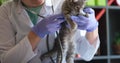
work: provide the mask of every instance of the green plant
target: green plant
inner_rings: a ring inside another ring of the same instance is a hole
[[[2,4],[2,0],[0,0],[0,6]]]
[[[120,33],[116,33],[114,40],[114,44],[119,45],[120,45]]]
[[[4,2],[9,1],[11,0],[0,0],[0,4],[1,6]]]

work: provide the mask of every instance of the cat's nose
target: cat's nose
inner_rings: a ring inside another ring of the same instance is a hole
[[[79,14],[76,14],[77,17]]]

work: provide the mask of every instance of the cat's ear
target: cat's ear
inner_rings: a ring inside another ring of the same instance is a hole
[[[77,2],[79,0],[68,0],[66,1],[73,2]]]
[[[78,0],[73,0],[73,2],[78,2]]]

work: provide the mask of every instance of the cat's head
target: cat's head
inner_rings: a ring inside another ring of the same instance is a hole
[[[86,0],[65,0],[69,3],[67,4],[70,4],[70,6],[81,6],[86,5],[84,4],[88,1]]]
[[[80,2],[78,1],[82,2],[86,2],[88,0],[67,0],[65,1],[74,2]]]
[[[77,14],[81,11],[79,10],[83,10],[83,8],[84,8],[87,1],[88,0],[66,0],[69,7],[70,8],[73,10],[74,10],[75,13],[73,14]]]

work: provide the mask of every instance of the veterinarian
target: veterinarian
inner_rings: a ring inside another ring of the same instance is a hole
[[[46,58],[42,60],[41,61],[40,57],[43,53],[48,52],[48,49],[46,43],[47,39],[49,43],[49,49],[52,49],[54,42],[55,36],[56,38],[56,34],[55,32],[60,29],[60,23],[64,22],[64,18],[60,12],[60,9],[61,3],[64,1],[60,0],[19,0],[14,0],[3,4],[0,8],[0,62],[3,63],[52,63],[51,59],[50,58]],[[76,52],[78,52],[80,55],[80,59],[82,59],[86,61],[91,61],[94,56],[100,44],[98,32],[98,23],[96,19],[95,18],[94,10],[90,8],[85,8],[84,11],[85,12],[89,13],[89,17],[88,18],[83,16],[71,16],[71,19],[77,23],[78,25],[78,29],[75,36],[76,36],[76,38],[75,42],[77,43]],[[48,33],[49,35],[48,40],[47,37]],[[41,15],[39,18],[38,14]],[[63,62],[64,63],[65,63],[64,59]],[[53,58],[54,60],[56,59],[54,58]]]

